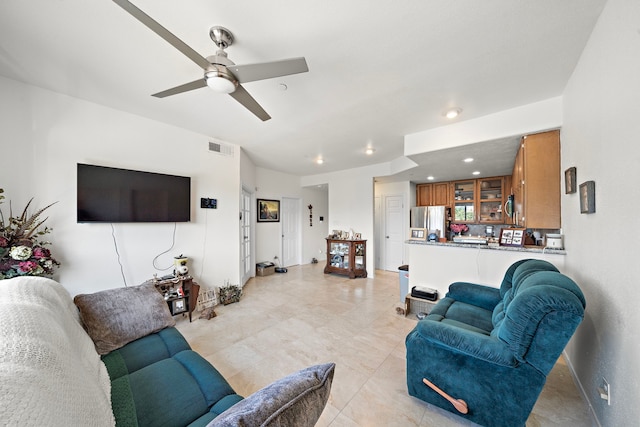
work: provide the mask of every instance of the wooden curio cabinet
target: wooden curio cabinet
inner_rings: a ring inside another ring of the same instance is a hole
[[[366,240],[351,240],[333,239],[327,238],[327,263],[323,273],[333,273],[346,275],[353,279],[357,277],[367,278],[366,263]]]

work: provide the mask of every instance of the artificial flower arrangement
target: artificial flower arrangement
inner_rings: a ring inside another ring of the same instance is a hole
[[[222,285],[219,289],[220,301],[223,305],[227,305],[232,303],[239,302],[242,295],[242,288],[236,285],[232,285],[227,281],[223,287]]]
[[[6,221],[0,209],[0,279],[7,279],[17,276],[31,275],[32,276],[51,275],[56,267],[60,265],[58,261],[52,258],[50,250],[45,247],[51,242],[40,240],[43,236],[51,232],[50,227],[42,227],[47,218],[40,219],[40,215],[53,204],[46,206],[29,216],[27,211],[33,199],[30,199],[20,216],[14,217],[10,209],[9,217]],[[3,191],[0,187],[0,205],[4,198]]]
[[[469,229],[469,227],[465,224],[455,224],[455,223],[450,225],[450,229],[455,233],[459,234],[467,232]]]

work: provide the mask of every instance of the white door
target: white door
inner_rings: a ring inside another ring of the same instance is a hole
[[[300,264],[300,242],[301,238],[300,231],[300,200],[291,198],[283,198],[281,204],[282,243],[282,256],[281,265],[284,267]]]
[[[242,191],[240,211],[240,230],[241,272],[242,284],[246,283],[252,275],[253,269],[253,264],[251,254],[252,239],[251,204],[251,194],[243,188]]]
[[[384,269],[390,271],[397,271],[398,267],[403,264],[403,258],[405,235],[404,228],[405,230],[404,221],[405,215],[403,199],[403,195],[384,196],[384,207],[385,211],[384,224]]]

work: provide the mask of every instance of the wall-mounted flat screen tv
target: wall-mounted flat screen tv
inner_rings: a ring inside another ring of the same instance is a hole
[[[77,168],[77,223],[92,222],[190,222],[190,177],[177,176],[157,173],[122,169],[78,163]]]

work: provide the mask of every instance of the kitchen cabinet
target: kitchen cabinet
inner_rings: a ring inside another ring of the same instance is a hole
[[[416,206],[450,206],[450,187],[449,182],[441,182],[437,183],[416,184]]]
[[[472,223],[476,222],[476,180],[464,180],[462,181],[455,181],[451,183],[453,194],[453,222],[461,223]]]
[[[517,154],[512,175],[512,188],[514,196],[514,210],[513,223],[518,226],[529,228],[552,229],[559,229],[561,225],[560,204],[560,147],[559,130],[524,136]]]
[[[433,185],[431,184],[416,184],[416,206],[431,206]]]
[[[453,222],[462,223],[501,224],[505,223],[504,202],[506,200],[505,191],[505,177],[500,176],[498,177],[484,178],[472,180],[456,181],[452,182],[453,200]]]
[[[505,177],[494,177],[492,178],[483,178],[477,180],[477,186],[478,202],[477,206],[478,216],[478,222],[491,224],[492,223],[500,224],[504,223],[504,217],[503,212],[505,197],[504,187]]]
[[[334,273],[346,275],[353,279],[357,277],[367,277],[366,264],[366,240],[351,240],[333,239],[327,238],[327,262],[324,271],[325,274]]]
[[[437,206],[451,206],[450,197],[450,186],[449,182],[442,182],[440,183],[433,183],[432,200],[432,205]]]

